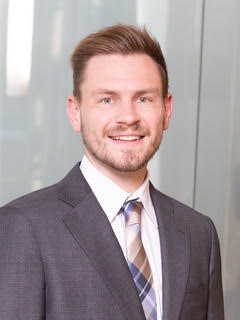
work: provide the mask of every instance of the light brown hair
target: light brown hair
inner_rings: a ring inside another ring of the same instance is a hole
[[[104,55],[111,54],[121,54],[123,55],[143,53],[151,57],[157,65],[161,77],[163,88],[163,98],[167,97],[168,89],[168,76],[166,64],[162,52],[161,48],[157,40],[151,36],[145,27],[141,28],[140,27],[118,24],[113,26],[104,28],[97,32],[89,35],[79,42],[76,46],[71,56],[71,64],[73,71],[73,95],[81,101],[81,95],[80,86],[84,78],[84,71],[89,60],[94,56],[104,54]]]

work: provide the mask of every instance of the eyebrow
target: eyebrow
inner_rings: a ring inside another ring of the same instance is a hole
[[[136,92],[136,95],[142,95],[151,93],[156,94],[160,94],[159,89],[158,89],[154,87],[152,87],[148,88],[142,89]]]
[[[93,90],[92,93],[94,95],[99,94],[103,94],[112,95],[117,93],[117,91],[113,91],[113,90],[98,88],[100,89]]]

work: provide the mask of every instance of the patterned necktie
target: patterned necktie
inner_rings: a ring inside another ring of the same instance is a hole
[[[155,291],[153,285],[153,279],[151,270],[147,256],[142,243],[141,236],[141,215],[142,203],[138,201],[140,199],[137,199],[124,203],[122,207],[125,219],[125,226],[127,245],[127,249],[128,265],[132,274],[140,299],[147,320],[157,320],[157,312]]]

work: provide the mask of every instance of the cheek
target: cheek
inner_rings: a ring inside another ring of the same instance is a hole
[[[158,133],[162,131],[164,126],[164,121],[165,119],[163,114],[161,113],[157,113],[149,117],[145,118],[145,123],[147,123],[147,125],[150,131],[152,131],[154,133]]]
[[[86,128],[84,129],[90,134],[101,137],[103,136],[106,130],[107,126],[107,124],[104,118],[100,115],[96,115],[96,114],[93,115],[91,114],[86,115],[88,116],[82,117],[82,127]]]

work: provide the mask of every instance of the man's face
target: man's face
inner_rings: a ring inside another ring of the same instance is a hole
[[[147,163],[159,147],[162,137],[163,130],[167,130],[170,119],[172,108],[172,101],[170,93],[164,100],[162,96],[162,84],[158,68],[155,63],[148,55],[144,54],[126,55],[126,56],[114,54],[115,55],[99,55],[90,59],[85,70],[84,80],[81,86],[81,95],[82,97],[80,106],[74,97],[69,97],[68,104],[68,108],[69,116],[75,131],[81,131],[85,148],[85,153],[92,163],[98,168],[121,171],[131,172],[146,167]]]

